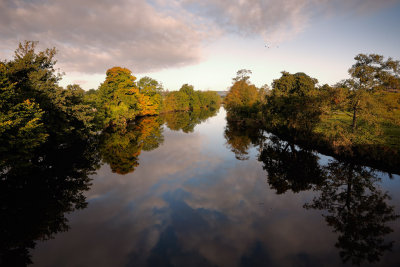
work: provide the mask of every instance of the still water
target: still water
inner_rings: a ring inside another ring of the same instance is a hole
[[[91,186],[83,193],[88,203],[86,208],[65,213],[69,230],[58,231],[51,240],[38,241],[34,249],[30,250],[34,266],[336,266],[344,264],[352,264],[388,266],[400,266],[400,224],[397,216],[400,212],[400,176],[376,172],[369,168],[335,160],[329,157],[303,150],[262,131],[239,129],[227,124],[225,111],[221,108],[214,117],[201,116],[184,118],[177,115],[172,118],[148,118],[134,125],[124,134],[104,134],[99,148],[103,164],[91,175]]]

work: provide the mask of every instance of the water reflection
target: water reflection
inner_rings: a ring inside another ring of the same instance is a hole
[[[210,117],[215,116],[217,110],[213,109],[200,109],[188,112],[175,112],[163,114],[161,116],[145,117],[136,120],[129,125],[125,131],[109,131],[102,134],[100,146],[100,151],[102,156],[103,162],[109,164],[112,171],[119,174],[127,174],[134,171],[139,164],[139,157],[142,150],[149,151],[156,149],[164,142],[163,129],[162,125],[165,124],[169,129],[177,131],[181,130],[186,133],[193,132],[195,126],[203,122]]]
[[[391,250],[394,241],[387,241],[385,236],[393,231],[389,224],[400,217],[394,212],[394,206],[389,205],[390,196],[379,188],[379,173],[373,169],[348,162],[330,159],[327,165],[321,164],[319,155],[296,146],[292,143],[281,140],[276,136],[272,135],[263,143],[258,159],[264,163],[263,168],[267,171],[268,183],[279,195],[289,190],[296,192],[313,189],[319,196],[314,198],[312,202],[304,205],[305,209],[315,209],[323,211],[326,222],[338,236],[335,246],[339,249],[339,253],[344,263],[349,262],[358,265],[365,262],[378,262],[385,251]]]
[[[296,147],[295,144],[284,141],[275,136],[271,136],[268,141],[264,142],[258,159],[263,163],[263,168],[268,172],[268,182],[271,187],[279,194],[285,193],[288,189],[294,192],[298,192],[311,189],[316,185],[320,185],[325,179],[323,167],[318,163],[319,157],[310,151]]]
[[[248,151],[252,146],[256,146],[262,143],[263,137],[263,131],[258,127],[244,127],[233,122],[228,121],[224,132],[224,136],[226,140],[226,144],[229,149],[235,154],[236,159],[241,160],[245,160],[249,159]]]
[[[392,248],[394,241],[390,241],[386,240],[385,236],[393,231],[389,224],[400,217],[394,212],[394,206],[389,205],[390,196],[379,188],[378,183],[379,179],[374,171],[368,168],[350,163],[334,160],[324,167],[326,174],[326,180],[315,188],[320,194],[310,203],[305,204],[306,209],[317,209],[325,211],[324,217],[328,225],[331,226],[338,235],[338,240],[335,245],[340,251],[340,255],[344,262],[350,262],[357,265],[366,262],[377,262],[384,253]]]
[[[125,131],[112,131],[104,132],[101,137],[100,150],[103,162],[109,164],[112,171],[119,174],[126,174],[134,171],[139,164],[139,156],[142,150],[146,151],[150,151],[157,148],[161,143],[162,145],[164,139],[162,133],[162,120],[158,117],[146,117],[139,119],[129,125]]]
[[[182,130],[185,133],[189,133],[194,131],[195,126],[216,115],[217,111],[216,109],[196,109],[196,110],[185,112],[173,112],[162,114],[161,117],[169,129],[176,131]]]
[[[96,139],[88,140],[74,140],[69,143],[56,143],[49,141],[31,153],[13,157],[15,160],[3,166],[0,172],[0,200],[1,204],[0,215],[0,227],[1,231],[0,246],[0,266],[24,266],[32,262],[29,250],[35,247],[37,240],[47,240],[53,238],[56,233],[69,230],[66,214],[78,209],[84,209],[87,204],[84,192],[90,188],[90,180],[88,176],[98,167],[99,158],[96,149]],[[15,151],[8,151],[10,156]]]
[[[348,162],[331,159],[325,164],[321,163],[320,156],[316,153],[302,148],[271,134],[264,135],[260,128],[249,126],[243,127],[231,122],[227,122],[224,135],[227,141],[227,146],[235,155],[238,160],[249,159],[248,151],[251,146],[259,146],[258,160],[263,163],[263,168],[267,173],[267,180],[270,188],[275,190],[277,194],[283,194],[289,190],[295,193],[303,191],[312,190],[318,194],[311,203],[304,203],[305,209],[314,209],[323,211],[326,222],[338,236],[335,246],[339,249],[340,256],[344,263],[349,262],[356,265],[366,262],[378,262],[385,252],[392,249],[394,241],[384,238],[394,230],[389,225],[400,217],[394,212],[394,206],[387,204],[391,197],[379,188],[379,172],[367,167]]]
[[[41,242],[33,252],[33,262],[39,266],[322,266],[338,266],[344,261],[350,264],[361,264],[379,261],[384,266],[398,266],[398,247],[392,242],[399,240],[396,210],[389,198],[390,194],[381,189],[380,174],[367,168],[327,158],[263,132],[259,129],[239,128],[229,124],[224,128],[224,113],[222,109],[218,115],[195,127],[196,123],[204,121],[207,116],[182,113],[182,117],[169,114],[159,117],[147,117],[133,123],[125,133],[104,133],[99,147],[104,163],[93,176],[93,184],[81,199],[85,204],[87,198],[89,202],[88,208],[68,215],[71,230],[49,241]],[[33,215],[44,217],[39,211],[27,211],[12,222],[29,218],[34,223]],[[75,168],[70,165],[88,155],[77,153],[63,171]],[[58,193],[52,197],[60,199],[60,203],[49,204],[63,211],[63,195]],[[30,240],[41,240],[40,235],[31,236]],[[400,185],[395,185],[392,192],[399,192]],[[18,231],[9,234],[18,238]],[[77,207],[70,204],[70,211]],[[44,205],[34,201],[32,205]],[[66,218],[62,213],[59,221]],[[388,252],[390,248],[395,249],[393,253]],[[84,146],[77,146],[83,152]],[[48,198],[42,201],[52,203]],[[21,232],[20,237],[28,236]]]

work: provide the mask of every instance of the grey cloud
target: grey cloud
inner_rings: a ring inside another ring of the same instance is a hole
[[[10,45],[16,46],[19,41],[28,40],[39,40],[41,47],[55,46],[59,51],[58,57],[61,68],[65,71],[79,71],[89,73],[104,73],[107,68],[117,65],[129,67],[135,72],[145,72],[173,66],[181,66],[197,62],[200,58],[200,37],[194,25],[187,22],[156,10],[144,0],[123,0],[118,2],[106,0],[94,1],[63,0],[49,1],[16,1],[0,0],[0,35],[1,40],[0,49],[9,49]]]
[[[314,17],[325,16],[335,14],[363,14],[389,5],[399,1],[397,0],[384,0],[380,1],[372,0],[351,0],[347,1],[337,0],[287,0],[283,1],[279,0],[205,0],[201,1],[193,0],[179,0],[185,9],[196,14],[213,20],[216,25],[227,31],[247,36],[256,35],[261,35],[267,40],[273,42],[279,42],[297,34],[303,30],[311,21]]]
[[[104,73],[107,68],[117,65],[130,68],[134,73],[154,71],[166,68],[195,64],[201,60],[202,43],[207,40],[212,40],[223,33],[233,33],[245,36],[263,36],[267,42],[277,43],[290,38],[304,30],[316,17],[343,14],[364,14],[400,1],[396,0],[351,0],[347,1],[335,0],[207,0],[200,1],[194,0],[89,0],[85,1],[75,0],[39,0],[33,1],[25,0],[0,0],[0,55],[2,59],[8,57],[21,40],[38,40],[42,48],[55,46],[59,51],[58,57],[61,69],[67,72]]]

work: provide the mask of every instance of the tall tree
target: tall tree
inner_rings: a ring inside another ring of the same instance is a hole
[[[358,114],[362,113],[367,120],[372,118],[368,111],[372,110],[371,106],[379,104],[371,99],[371,93],[381,90],[400,90],[400,62],[389,58],[385,61],[383,56],[375,54],[359,54],[354,58],[357,62],[348,70],[351,77],[347,82],[351,90],[351,106],[353,114],[352,127],[353,133],[358,125],[357,124]]]
[[[156,115],[160,112],[162,105],[162,96],[163,88],[161,83],[156,80],[146,76],[140,79],[137,83],[138,88],[140,93],[139,98],[138,97],[139,103],[140,115]]]
[[[319,91],[316,86],[318,80],[302,73],[291,74],[287,72],[282,72],[282,77],[273,81],[271,94],[267,98],[267,112],[269,116],[269,120],[273,125],[286,127],[286,128],[310,132],[319,120],[322,112],[319,96]]]
[[[122,126],[125,127],[128,121],[133,119],[138,115],[140,110],[139,105],[139,90],[136,86],[135,82],[136,78],[131,73],[129,69],[118,67],[113,67],[107,71],[105,81],[99,86],[99,96],[102,108],[102,112],[104,112],[105,122],[105,126],[110,125]]]

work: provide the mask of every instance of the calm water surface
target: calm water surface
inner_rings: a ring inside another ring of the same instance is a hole
[[[56,234],[54,239],[41,242],[31,252],[34,265],[39,266],[333,266],[356,263],[386,266],[400,266],[400,224],[395,214],[400,214],[400,178],[396,175],[390,178],[385,174],[306,151],[275,138],[267,133],[238,130],[225,122],[225,110],[221,109],[216,116],[200,120],[193,120],[190,126],[185,128],[176,120],[170,120],[163,126],[155,125],[156,129],[151,128],[154,118],[139,125],[141,138],[137,134],[127,137],[131,132],[139,131],[134,127],[122,137],[110,135],[105,137],[106,145],[102,145],[103,163],[92,177],[92,185],[86,193],[88,207],[68,214],[70,230]],[[127,156],[115,149],[116,139],[126,148]]]

